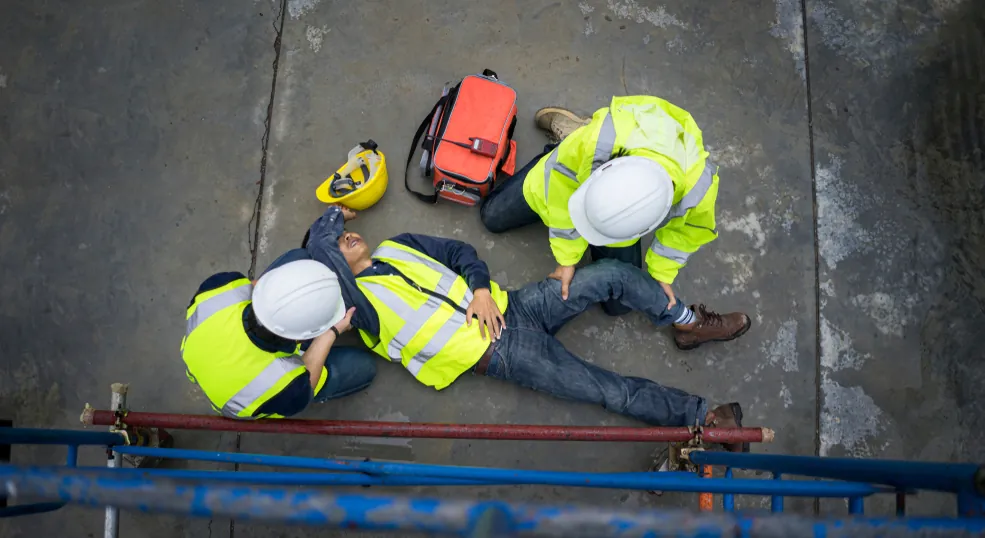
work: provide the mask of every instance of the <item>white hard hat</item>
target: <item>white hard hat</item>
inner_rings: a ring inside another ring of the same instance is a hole
[[[602,165],[589,176],[570,197],[568,204],[569,213],[575,229],[590,245],[605,246],[641,237],[655,230],[667,215],[673,203],[674,185],[667,171],[658,163],[645,157],[627,156],[614,159]]]
[[[252,298],[254,312],[260,324],[278,336],[294,340],[308,340],[324,333],[344,317],[346,310],[337,275],[325,265],[313,260],[298,260],[273,269],[261,276],[254,289]]]

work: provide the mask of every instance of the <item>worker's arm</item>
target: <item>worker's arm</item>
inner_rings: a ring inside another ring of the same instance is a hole
[[[427,255],[451,269],[464,278],[472,290],[490,288],[490,276],[487,264],[480,259],[475,248],[465,242],[425,235],[407,233],[391,238],[391,240],[419,251]]]
[[[575,229],[568,211],[568,201],[575,191],[592,173],[597,156],[596,149],[599,143],[599,138],[608,117],[608,107],[597,110],[589,124],[577,129],[563,140],[554,151],[556,155],[555,159],[548,158],[545,162],[545,174],[549,174],[550,181],[545,181],[546,214],[541,217],[548,229],[549,241],[553,256],[559,266],[573,266],[579,262],[588,248],[588,243]],[[605,153],[607,160],[611,154]]]
[[[295,261],[306,260],[312,259],[305,248],[295,248],[286,252],[272,262],[260,275],[261,276],[274,269]]]
[[[327,358],[332,346],[336,340],[336,331],[341,334],[345,332],[351,328],[351,321],[356,308],[351,306],[347,311],[344,317],[334,327],[335,331],[329,330],[312,340],[311,344],[302,356],[302,360],[310,376],[310,383],[312,388],[317,387],[319,381]]]
[[[329,205],[323,213],[310,227],[304,242],[304,247],[312,254],[312,247],[331,245],[337,246],[338,239],[344,232],[344,223],[345,221],[343,213],[339,206]]]
[[[372,334],[379,334],[379,319],[371,304],[358,287],[350,268],[338,246],[338,240],[344,231],[345,217],[341,208],[337,206],[328,206],[323,214],[312,225],[309,230],[305,247],[311,258],[327,266],[338,275],[344,301],[347,306],[356,306],[357,310],[353,321],[353,325]]]
[[[700,203],[681,217],[672,219],[664,226],[656,230],[653,241],[646,254],[646,262],[648,271],[653,278],[661,283],[672,284],[680,269],[686,265],[688,258],[702,246],[717,238],[715,215],[715,206],[718,190],[718,178],[715,174],[712,185]]]
[[[262,405],[254,412],[253,417],[275,414],[286,417],[298,414],[308,406],[314,396],[314,392],[322,375],[329,376],[328,372],[325,368],[325,363],[333,345],[336,339],[335,334],[330,330],[311,341],[308,348],[301,357],[306,370],[303,374],[299,375],[277,394]],[[341,333],[350,329],[354,308],[350,308],[345,317],[334,327]]]

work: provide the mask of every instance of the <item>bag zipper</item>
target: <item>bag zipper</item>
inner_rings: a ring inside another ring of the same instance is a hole
[[[457,311],[464,315],[468,312],[464,309],[459,305],[446,296],[431,290],[425,289],[407,277],[401,272],[394,267],[394,271],[408,283],[417,290],[424,293],[441,300],[452,307]]]

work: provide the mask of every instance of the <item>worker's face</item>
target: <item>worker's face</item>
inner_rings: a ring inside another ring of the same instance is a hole
[[[362,260],[369,258],[370,254],[369,247],[359,234],[352,232],[345,232],[340,236],[338,245],[350,267]]]

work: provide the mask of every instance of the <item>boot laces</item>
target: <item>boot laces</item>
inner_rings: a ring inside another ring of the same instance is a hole
[[[721,315],[713,311],[707,310],[704,304],[699,304],[698,310],[702,320],[702,325],[711,326],[721,326],[723,323],[723,319]]]

